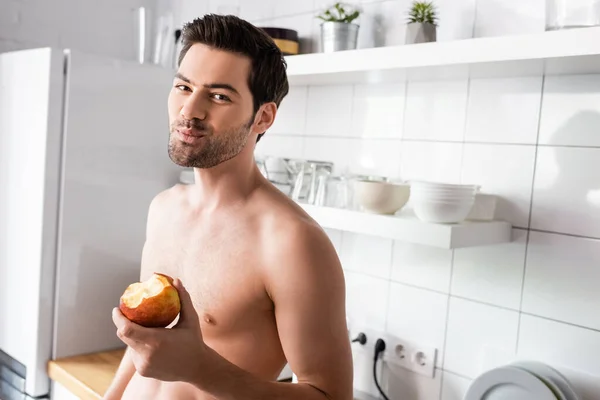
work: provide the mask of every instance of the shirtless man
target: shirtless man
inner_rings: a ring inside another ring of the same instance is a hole
[[[169,157],[178,165],[194,168],[196,184],[175,186],[157,195],[149,208],[140,279],[145,280],[154,271],[173,276],[182,300],[181,314],[172,329],[144,328],[129,321],[116,308],[112,313],[118,336],[127,346],[127,351],[104,399],[223,400],[351,400],[353,375],[351,351],[346,329],[344,277],[336,252],[322,229],[299,207],[265,179],[257,168],[253,155],[256,144],[273,123],[279,104],[288,91],[284,60],[273,41],[259,29],[236,17],[208,15],[189,24],[183,30],[184,46],[168,102],[170,122]],[[276,382],[287,360],[298,379],[298,384]]]

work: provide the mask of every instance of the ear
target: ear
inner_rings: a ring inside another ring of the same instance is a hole
[[[253,128],[253,133],[260,134],[266,132],[272,125],[275,119],[278,110],[275,103],[271,102],[262,105],[257,112],[255,118]]]

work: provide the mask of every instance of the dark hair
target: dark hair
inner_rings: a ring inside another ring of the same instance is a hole
[[[213,48],[232,52],[249,57],[252,65],[248,83],[253,98],[254,116],[262,104],[273,102],[278,106],[289,91],[286,69],[287,65],[282,53],[270,36],[263,30],[242,19],[232,15],[222,15],[208,14],[184,25],[182,31],[182,49],[179,55],[178,63],[180,64],[191,46],[197,43],[203,44]],[[258,136],[257,141],[263,136],[264,132]]]

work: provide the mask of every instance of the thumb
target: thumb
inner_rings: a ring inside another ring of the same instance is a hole
[[[177,290],[179,294],[181,305],[179,319],[175,327],[183,328],[185,327],[189,328],[191,327],[196,328],[200,326],[199,318],[197,313],[194,307],[190,294],[184,286],[179,278],[177,278],[173,281],[173,285]]]

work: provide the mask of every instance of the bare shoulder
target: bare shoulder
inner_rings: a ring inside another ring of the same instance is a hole
[[[273,274],[291,276],[302,279],[324,279],[326,274],[328,279],[343,279],[340,262],[334,247],[325,231],[298,205],[284,196],[283,198],[275,194],[266,197],[262,204],[264,217],[261,222],[261,244],[265,271],[268,275]]]
[[[148,211],[148,228],[150,228],[158,223],[162,217],[168,215],[168,211],[173,209],[178,204],[182,202],[185,198],[187,191],[186,185],[181,184],[177,184],[164,190],[156,195],[151,202]]]
[[[160,211],[171,206],[174,202],[181,201],[184,197],[187,192],[187,188],[186,185],[180,184],[175,185],[162,191],[155,196],[152,200],[150,204],[149,210],[149,214],[155,213]]]

